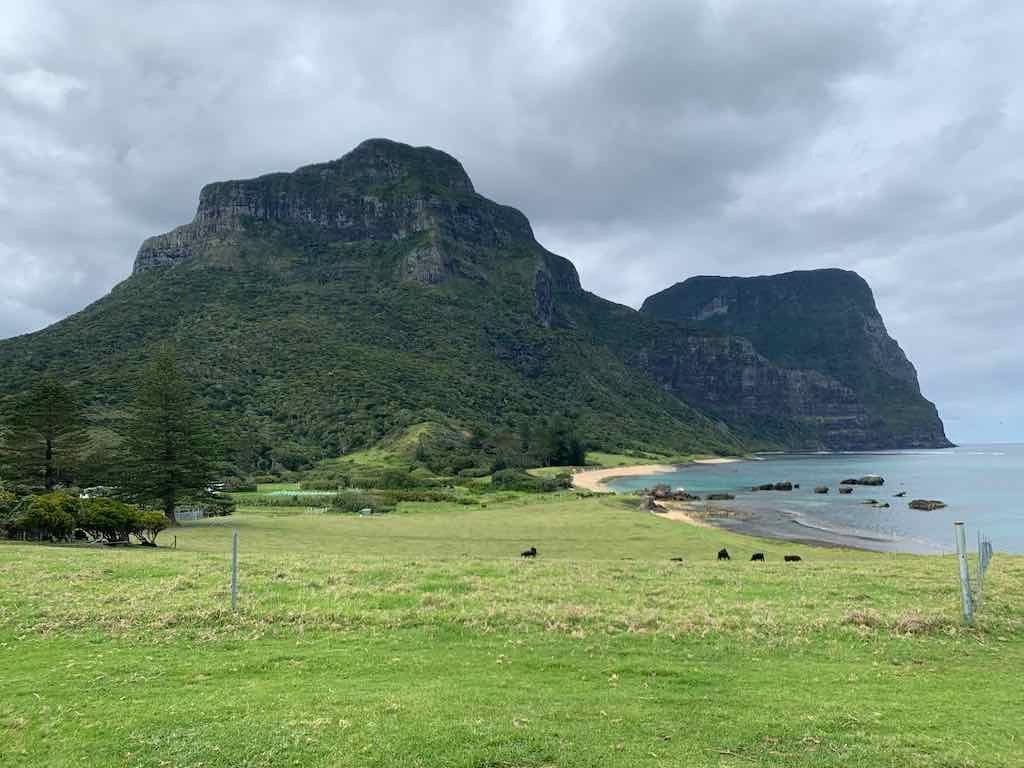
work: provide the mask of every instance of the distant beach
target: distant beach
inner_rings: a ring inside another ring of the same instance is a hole
[[[606,485],[612,481],[630,477],[645,477],[660,474],[672,473],[690,464],[702,464],[709,465],[730,463],[742,461],[738,458],[717,457],[695,460],[686,464],[647,464],[588,470],[583,470],[574,474],[573,479],[573,486],[596,492],[615,492]]]
[[[979,531],[992,538],[996,551],[1024,552],[1024,513],[1017,503],[1024,474],[1024,445],[972,446],[949,449],[839,453],[761,454],[752,460],[714,459],[678,465],[643,465],[580,472],[576,484],[582,488],[628,493],[660,483],[698,495],[729,492],[737,498],[726,502],[686,502],[679,510],[688,518],[742,534],[806,543],[890,552],[945,553],[952,551],[952,522],[965,520],[972,537]],[[884,487],[856,486],[851,494],[837,494],[842,478],[879,474],[886,479]],[[943,509],[925,512],[910,509],[907,503],[914,498],[941,499],[948,505]],[[801,485],[791,491],[751,491],[753,486],[786,481]],[[820,484],[829,487],[829,494],[815,494],[814,488]]]

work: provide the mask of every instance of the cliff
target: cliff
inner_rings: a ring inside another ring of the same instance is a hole
[[[736,368],[734,376],[710,381],[684,366],[681,373],[675,361],[663,358],[652,365],[652,375],[688,399],[738,421],[789,415],[804,425],[821,447],[848,450],[865,448],[942,447],[950,446],[934,405],[922,397],[916,371],[898,344],[889,336],[868,284],[856,273],[838,269],[824,269],[756,277],[693,277],[648,298],[640,308],[643,314],[684,327],[713,331],[746,341],[729,356],[703,347],[698,354],[718,356],[724,366]]]

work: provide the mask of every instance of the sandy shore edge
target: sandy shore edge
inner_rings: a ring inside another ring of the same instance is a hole
[[[718,464],[738,462],[743,459],[720,457],[717,458],[698,459],[686,464],[648,464],[578,471],[573,476],[573,485],[579,488],[596,492],[611,492],[604,484],[618,478],[670,473],[689,464]]]

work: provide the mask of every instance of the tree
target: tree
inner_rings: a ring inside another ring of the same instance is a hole
[[[536,426],[526,424],[522,432],[524,444],[528,453],[543,466],[580,466],[585,464],[586,447],[578,435],[573,422],[566,416],[549,419],[546,423]]]
[[[179,367],[176,354],[169,346],[161,349],[143,373],[137,393],[135,413],[130,425],[127,441],[130,465],[129,489],[141,500],[159,503],[170,525],[176,525],[175,508],[178,498],[204,490],[212,478],[214,449],[211,436],[190,386]]]
[[[86,441],[86,425],[80,404],[71,391],[53,377],[47,377],[34,384],[18,404],[15,416],[11,421],[6,439],[6,453],[14,474],[32,483],[41,482],[47,491],[52,490],[59,480],[68,479]]]

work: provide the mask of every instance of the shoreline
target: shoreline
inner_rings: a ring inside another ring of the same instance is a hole
[[[715,529],[752,537],[827,548],[838,548],[887,553],[940,554],[936,551],[914,546],[912,541],[889,539],[827,529],[804,522],[785,510],[771,507],[744,508],[745,504],[733,505],[716,503],[712,508],[705,502],[661,502],[667,511],[650,513],[657,517],[706,529]],[[745,461],[740,458],[718,457],[694,460],[683,464],[649,464],[587,470],[574,473],[573,487],[600,493],[615,494],[605,484],[619,478],[671,473],[695,464],[721,464]]]
[[[740,458],[720,457],[698,459],[680,464],[652,464],[630,465],[620,467],[593,469],[587,469],[574,473],[572,478],[573,486],[594,492],[605,493],[617,493],[603,486],[610,481],[625,477],[672,473],[684,467],[694,464],[723,464],[744,461]]]

